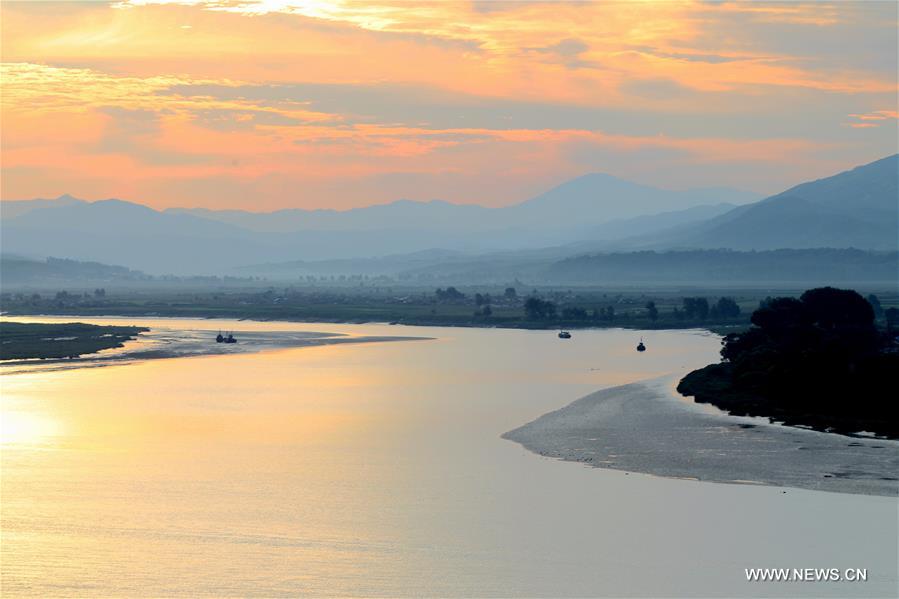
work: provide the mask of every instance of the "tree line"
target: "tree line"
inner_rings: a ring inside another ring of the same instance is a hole
[[[891,330],[896,320],[887,318],[885,330],[876,326],[876,301],[849,290],[827,287],[808,290],[799,297],[766,297],[751,317],[752,327],[743,332],[730,334],[723,338],[720,363],[692,372],[681,381],[678,388],[683,394],[695,396],[697,400],[715,404],[735,414],[762,415],[793,423],[846,432],[870,431],[896,437],[899,433],[899,403],[888,390],[895,385],[895,373],[899,371],[899,348]]]

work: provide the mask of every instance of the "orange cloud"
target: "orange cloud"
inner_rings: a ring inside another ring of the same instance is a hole
[[[893,110],[879,110],[868,113],[856,114],[849,114],[848,116],[857,121],[848,123],[849,128],[864,129],[880,127],[883,121],[899,119],[899,111]]]
[[[767,169],[819,174],[894,151],[896,141],[875,125],[896,118],[895,19],[887,8],[861,3],[820,4],[667,2],[544,3],[364,2],[341,0],[124,0],[116,3],[60,3],[51,12],[38,3],[2,3],[2,36],[3,198],[63,193],[126,196],[158,205],[239,203],[251,194],[257,206],[348,206],[412,195],[498,204],[522,198],[532,188],[589,170],[603,170],[659,184],[726,184],[775,191],[778,183],[758,174]],[[878,41],[890,52],[866,54]],[[844,40],[837,52],[828,41],[834,37]]]

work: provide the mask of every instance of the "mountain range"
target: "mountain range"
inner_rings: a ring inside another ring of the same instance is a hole
[[[751,249],[846,247],[880,250],[896,250],[899,227],[899,190],[896,183],[899,178],[899,155],[894,155],[827,178],[801,184],[759,202],[742,206],[703,222],[690,224],[680,231],[672,231],[659,241],[666,247]]]
[[[596,173],[582,176],[518,204],[499,208],[434,201],[418,202],[405,200],[346,211],[293,209],[266,213],[175,208],[160,211],[138,204],[114,199],[89,202],[67,196],[51,199],[0,202],[1,252],[31,257],[55,256],[85,261],[116,263],[152,274],[298,274],[336,269],[345,272],[397,272],[412,264],[422,268],[470,263],[545,262],[587,254],[628,250],[707,249],[771,250],[785,248],[851,248],[895,251],[897,227],[897,154],[824,179],[805,183],[763,200],[753,194],[730,189],[663,190]]]

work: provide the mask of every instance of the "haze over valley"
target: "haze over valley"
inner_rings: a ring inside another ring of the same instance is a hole
[[[673,192],[627,182],[607,175],[585,175],[524,202],[504,208],[406,201],[345,211],[296,209],[270,213],[176,209],[158,210],[121,200],[83,201],[67,195],[53,200],[5,202],[2,221],[4,267],[12,275],[10,261],[35,260],[51,257],[124,266],[151,275],[232,275],[287,279],[309,275],[419,275],[425,273],[463,272],[483,282],[485,272],[512,268],[517,273],[540,280],[575,282],[569,275],[573,259],[585,256],[640,251],[829,249],[850,249],[888,253],[868,260],[882,265],[880,271],[867,269],[861,257],[859,276],[883,275],[896,260],[888,255],[895,250],[897,155],[820,180],[806,183],[762,200],[749,193],[723,189],[704,189]],[[641,266],[630,275],[612,275],[611,280],[652,279]],[[675,258],[666,264],[669,281],[680,266]],[[702,272],[686,270],[682,280],[702,280]],[[606,277],[587,277],[583,282],[610,280]],[[28,265],[19,263],[15,272],[22,272]],[[556,271],[552,265],[566,260]]]

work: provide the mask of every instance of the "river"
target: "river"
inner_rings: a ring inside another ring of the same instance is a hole
[[[138,318],[128,322],[153,328],[148,341],[223,329],[256,334],[323,332],[372,337],[413,336],[431,339],[303,347],[251,353],[149,360],[57,370],[36,364],[2,375],[2,590],[4,596],[325,596],[884,596],[896,591],[896,498],[678,480],[595,468],[538,457],[499,435],[598,389],[694,368],[718,359],[719,337],[702,331],[579,330],[566,342],[545,331]],[[744,567],[868,568],[867,583],[748,583]],[[642,333],[649,350],[641,355],[633,350]],[[121,319],[77,319],[102,324]]]

